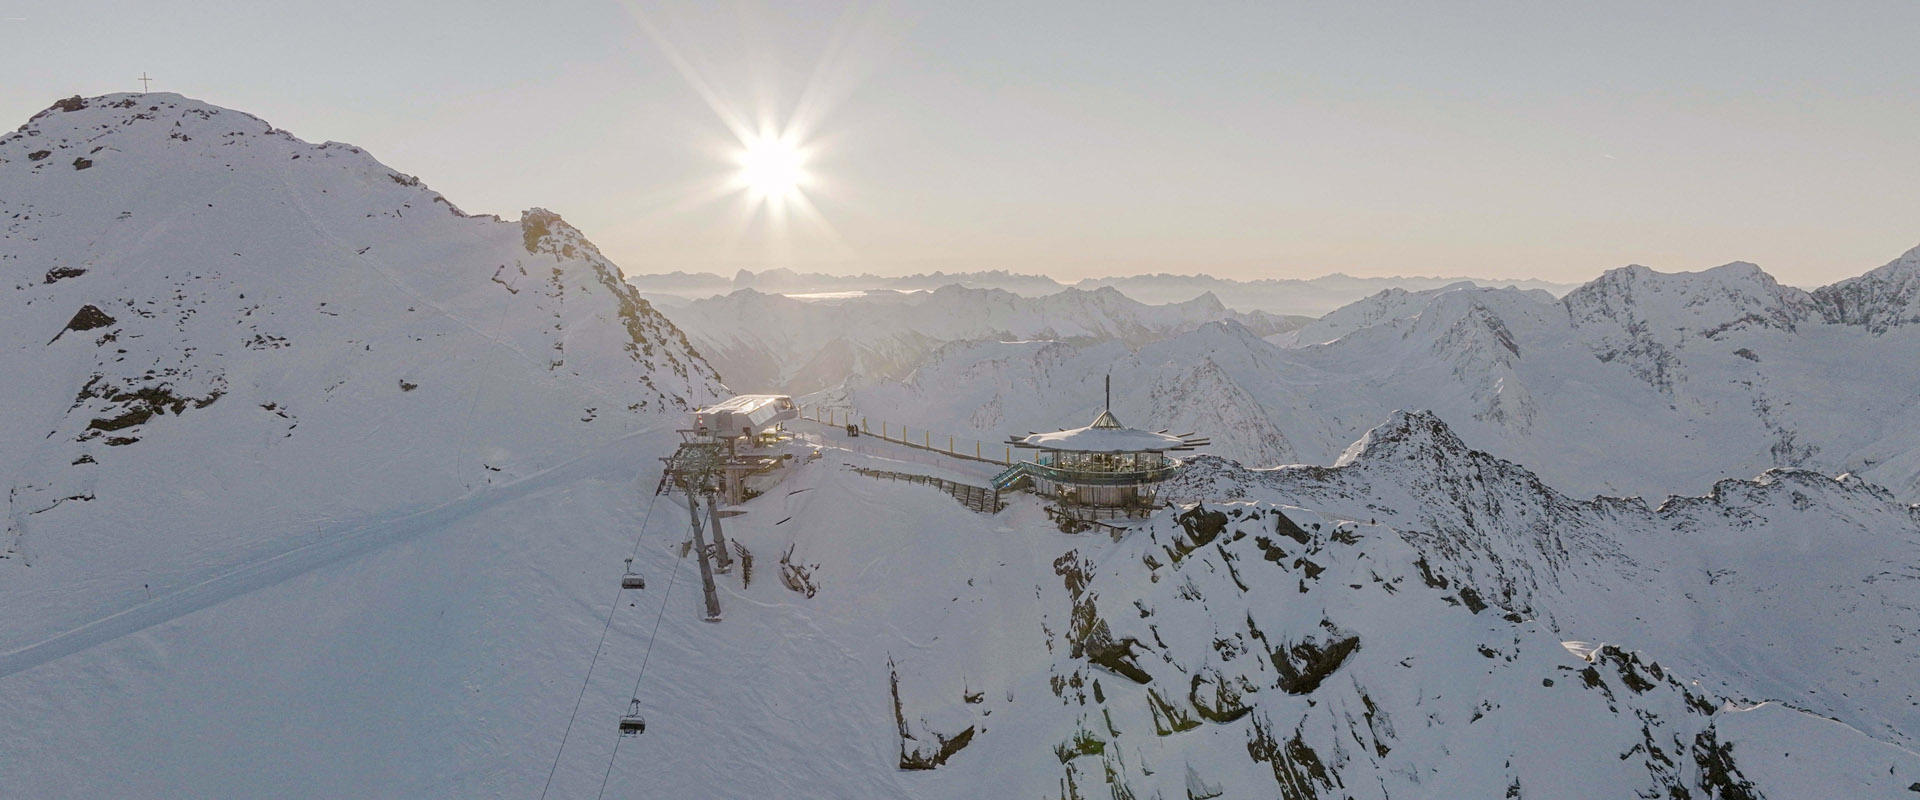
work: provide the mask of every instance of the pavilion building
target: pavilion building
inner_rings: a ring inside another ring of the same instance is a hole
[[[1009,437],[1008,444],[1015,448],[1035,451],[1031,460],[1014,463],[995,482],[995,489],[1005,490],[1028,485],[1034,493],[1055,499],[1065,510],[1084,517],[1114,516],[1147,511],[1156,505],[1159,485],[1175,475],[1183,463],[1169,453],[1188,451],[1210,444],[1208,439],[1192,435],[1126,428],[1109,410],[1103,410],[1090,425],[1079,428]]]

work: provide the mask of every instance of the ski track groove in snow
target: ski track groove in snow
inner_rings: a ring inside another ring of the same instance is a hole
[[[617,445],[652,432],[640,431],[619,438],[528,477],[400,517],[337,531],[323,539],[243,566],[31,644],[0,654],[0,679],[170,621],[245,594],[269,587],[322,567],[379,550],[383,547],[437,530],[477,512],[589,474],[589,468],[618,472]]]

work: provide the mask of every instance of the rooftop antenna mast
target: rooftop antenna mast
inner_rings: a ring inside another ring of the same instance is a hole
[[[1109,372],[1105,377],[1105,409],[1110,411],[1111,407],[1111,376]]]
[[[143,85],[143,92],[150,90],[150,82],[152,79],[143,71],[142,75],[139,79]]]

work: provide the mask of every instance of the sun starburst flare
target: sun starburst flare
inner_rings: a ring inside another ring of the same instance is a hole
[[[744,140],[736,156],[738,170],[735,176],[736,187],[746,190],[754,201],[771,204],[782,204],[798,200],[811,179],[807,169],[810,151],[792,137],[773,133],[763,133]]]
[[[725,171],[693,180],[669,193],[678,196],[647,216],[663,220],[719,203],[730,207],[726,253],[747,240],[764,243],[770,259],[784,261],[795,257],[797,247],[809,248],[811,255],[845,255],[848,247],[818,205],[824,200],[846,206],[850,199],[845,176],[824,176],[841,133],[828,134],[826,122],[833,110],[877,64],[888,19],[881,8],[855,4],[839,19],[804,85],[784,104],[778,81],[757,78],[749,88],[725,91],[694,63],[705,49],[680,47],[667,32],[688,27],[654,19],[636,0],[623,5],[660,53],[710,109],[727,134],[701,149],[725,166]]]

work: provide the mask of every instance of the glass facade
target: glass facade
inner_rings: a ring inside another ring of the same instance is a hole
[[[1117,453],[1043,450],[1036,454],[1035,463],[1029,471],[1039,494],[1052,496],[1069,505],[1108,507],[1145,507],[1155,504],[1157,485],[1173,475],[1178,462],[1159,452],[1121,452]]]

